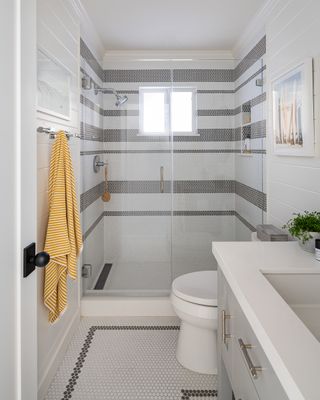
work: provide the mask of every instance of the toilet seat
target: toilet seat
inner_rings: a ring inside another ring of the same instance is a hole
[[[174,295],[183,300],[192,303],[205,306],[217,307],[217,271],[197,271],[199,272],[194,272],[183,275],[175,279],[172,284],[172,291]]]

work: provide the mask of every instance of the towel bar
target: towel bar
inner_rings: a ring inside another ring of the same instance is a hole
[[[59,131],[57,131],[53,128],[48,127],[50,128],[41,127],[41,126],[37,128],[37,132],[41,133],[45,133],[50,135],[50,139],[54,139]],[[69,141],[70,137],[80,138],[82,137],[78,134],[73,134],[67,131],[63,130],[65,133]]]

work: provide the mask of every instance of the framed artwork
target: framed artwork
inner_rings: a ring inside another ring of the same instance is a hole
[[[313,115],[313,61],[311,57],[290,70],[276,79],[272,83],[273,119],[273,130],[274,150],[275,154],[290,156],[314,156],[315,150],[314,122]]]
[[[46,53],[39,49],[38,48],[37,55],[37,110],[44,113],[66,120],[71,120],[71,103],[70,88],[71,74],[61,65],[48,56]]]

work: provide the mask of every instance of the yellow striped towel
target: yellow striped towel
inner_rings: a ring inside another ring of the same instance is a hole
[[[49,310],[49,320],[52,324],[58,318],[65,309],[67,305],[67,275],[76,280],[77,274],[77,259],[82,247],[82,236],[79,218],[79,214],[75,186],[75,181],[70,153],[67,139],[64,132],[60,131],[57,135],[56,139],[53,145],[50,164],[49,189],[49,213],[47,230],[44,250],[50,254],[50,261],[45,269],[44,292],[44,304]]]

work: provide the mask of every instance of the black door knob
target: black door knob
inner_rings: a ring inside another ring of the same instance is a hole
[[[39,253],[35,255],[34,260],[34,264],[38,267],[44,267],[49,263],[50,259],[50,255],[46,252],[39,252]]]

